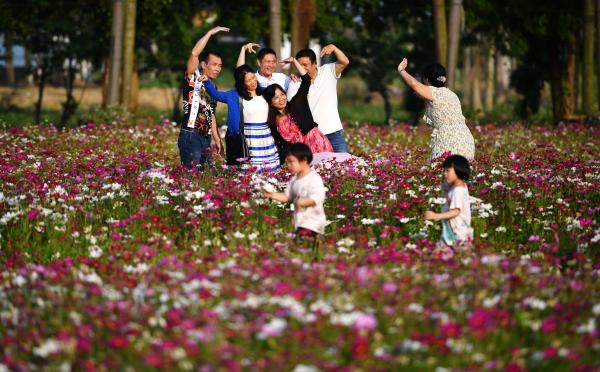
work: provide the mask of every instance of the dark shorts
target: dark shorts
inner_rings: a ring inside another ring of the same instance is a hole
[[[300,228],[296,229],[295,234],[297,238],[312,238],[317,236],[319,234],[316,232],[306,228],[298,227]]]

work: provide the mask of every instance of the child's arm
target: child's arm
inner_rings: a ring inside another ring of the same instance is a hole
[[[425,220],[446,220],[451,219],[456,217],[460,214],[460,210],[459,208],[455,208],[446,212],[438,213],[436,213],[432,211],[426,211],[424,216]]]
[[[316,202],[312,198],[308,197],[304,198],[301,198],[295,201],[297,202],[294,203],[295,207],[296,208],[303,208],[316,206]]]
[[[324,203],[325,197],[325,188],[321,177],[317,175],[317,176],[313,178],[308,186],[307,193],[305,197],[299,198],[294,203],[296,209],[311,207]]]
[[[289,200],[288,196],[284,193],[272,192],[264,192],[264,196],[271,199],[284,203],[289,201]]]

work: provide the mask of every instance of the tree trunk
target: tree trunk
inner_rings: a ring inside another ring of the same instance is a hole
[[[495,49],[493,45],[490,45],[488,49],[487,58],[486,78],[485,103],[485,111],[488,112],[492,111],[494,102],[494,97],[495,79],[494,72],[495,64],[494,57],[495,53]]]
[[[269,10],[270,38],[269,42],[270,46],[277,54],[277,56],[281,58],[282,35],[281,32],[281,0],[269,0]],[[278,69],[279,71],[279,64]]]
[[[447,65],[447,43],[448,39],[447,34],[446,18],[445,9],[445,0],[433,0],[432,4],[433,8],[434,27],[435,31],[436,49],[436,58],[437,62],[443,65]]]
[[[561,97],[562,97],[561,74],[561,55],[559,46],[555,43],[552,43],[549,50],[550,70],[550,78],[551,94],[553,117],[555,122],[557,122],[564,117],[564,109],[562,106],[563,103]]]
[[[595,32],[594,17],[595,13],[594,6],[594,0],[584,0],[584,10],[583,51],[583,77],[582,81],[583,85],[583,111],[585,115],[592,115],[594,112],[594,82],[593,78],[594,74],[594,38]]]
[[[30,49],[29,48],[25,48],[25,57],[26,77],[26,85],[29,85],[27,86],[33,85],[33,79],[34,81],[32,66],[32,54]]]
[[[472,96],[472,57],[472,48],[467,46],[464,50],[463,69],[463,105],[467,108],[471,108]]]
[[[66,92],[66,100],[63,104],[63,111],[61,116],[60,125],[62,126],[66,124],[67,122],[76,111],[77,107],[77,103],[74,98],[73,94],[73,90],[75,77],[75,63],[73,58],[69,58],[67,63],[67,69],[64,74],[64,80]]]
[[[316,0],[293,0],[291,5],[292,17],[291,44],[292,54],[294,54],[301,49],[308,48],[310,39],[310,33],[315,20],[316,6]]]
[[[123,11],[123,0],[113,0],[112,31],[111,39],[110,62],[106,64],[107,68],[105,72],[109,76],[108,83],[108,88],[106,100],[106,106],[112,106],[117,105],[120,101],[119,93],[120,89],[120,76],[122,69],[123,45],[123,26],[124,22]]]
[[[130,110],[131,100],[132,78],[134,66],[135,42],[136,4],[136,0],[124,0],[125,10],[124,50],[123,55],[122,84],[121,99],[121,104],[126,110]]]
[[[35,123],[37,124],[41,123],[41,114],[43,99],[44,90],[47,76],[46,63],[43,59],[37,68],[38,84],[38,98],[35,107]]]
[[[596,62],[597,66],[596,71],[596,75],[598,83],[597,90],[598,110],[600,110],[600,35],[597,34],[600,30],[600,0],[596,0],[596,32]]]
[[[482,68],[483,60],[481,53],[481,47],[477,46],[473,48],[473,65],[471,70],[472,78],[472,109],[478,117],[481,113],[482,108],[481,91],[481,84],[480,77]]]
[[[4,33],[5,64],[7,80],[8,85],[13,86],[13,88],[16,84],[15,73],[13,58],[13,36],[9,33]]]
[[[505,63],[505,59],[500,50],[498,48],[495,55],[496,69],[495,96],[497,104],[503,104],[506,100],[506,93],[507,87],[505,83],[506,67]]]
[[[564,107],[564,117],[571,118],[575,115],[576,97],[576,87],[577,65],[577,50],[574,35],[572,35],[571,40],[568,44],[567,49],[567,56],[566,75],[562,82],[562,87]]]
[[[131,86],[130,107],[133,112],[137,111],[139,104],[139,76],[137,66],[137,59],[134,54],[134,61],[132,71]]]
[[[105,68],[104,75],[102,81],[102,105],[104,108],[108,107],[109,91],[110,80],[111,70],[111,58],[109,57],[110,58],[105,58],[104,63]]]
[[[571,35],[570,40],[562,44],[556,43],[552,44],[549,50],[550,56],[550,70],[551,74],[550,78],[553,115],[555,122],[571,118],[575,112],[576,63],[576,48],[574,35]],[[561,61],[566,61],[566,63],[561,63]]]
[[[379,90],[379,92],[382,96],[384,101],[385,119],[385,124],[390,126],[391,122],[391,117],[392,109],[388,92],[386,88],[382,88],[384,89]]]
[[[449,22],[449,37],[448,60],[447,79],[448,77],[447,86],[454,91],[455,87],[456,69],[458,56],[460,31],[462,0],[452,0],[451,4]]]

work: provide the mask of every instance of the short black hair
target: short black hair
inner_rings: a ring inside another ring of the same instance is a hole
[[[271,48],[266,47],[261,49],[260,49],[258,53],[257,54],[257,58],[260,62],[266,55],[270,54],[273,54],[277,59],[277,55],[275,51]]]
[[[202,55],[201,60],[201,61],[206,63],[211,55],[217,57],[222,60],[222,59],[221,55],[217,52],[213,50],[209,50]]]
[[[428,80],[431,85],[435,87],[444,87],[447,79],[446,76],[446,69],[442,65],[437,63],[433,63],[426,66],[423,72],[423,78]]]
[[[298,51],[295,57],[297,59],[305,57],[309,58],[312,64],[316,64],[316,55],[314,51],[310,49],[303,49],[299,51]]]
[[[458,178],[466,182],[470,177],[471,172],[470,167],[468,160],[464,157],[460,155],[452,155],[444,160],[443,164],[443,168],[446,169],[453,168]]]
[[[305,161],[310,164],[313,159],[313,155],[310,149],[305,143],[292,143],[288,148],[286,156],[293,156],[300,161]]]

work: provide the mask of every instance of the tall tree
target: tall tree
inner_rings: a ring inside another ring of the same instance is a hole
[[[15,72],[13,58],[13,35],[10,33],[5,33],[4,36],[5,61],[6,74],[7,78],[7,83],[13,87],[16,83]]]
[[[597,87],[597,93],[598,109],[600,112],[600,35],[597,34],[600,30],[600,0],[596,0],[595,9],[596,13],[596,64],[597,62],[596,75],[598,84]]]
[[[472,79],[472,108],[476,115],[480,115],[482,111],[481,84],[481,75],[483,60],[480,46],[472,46],[473,56],[473,65],[471,69]]]
[[[281,57],[282,34],[281,25],[281,0],[269,0],[269,14],[270,36],[269,43],[270,47],[276,51],[278,57]]]
[[[120,78],[122,70],[123,42],[124,39],[123,32],[124,19],[123,14],[123,0],[113,0],[112,23],[110,58],[110,62],[107,69],[108,70],[109,78],[108,89],[106,102],[108,106],[113,106],[118,104],[120,100],[119,93],[120,89]]]
[[[309,44],[311,33],[316,17],[316,0],[292,0],[291,13],[292,18],[291,25],[291,42],[292,54],[303,48],[307,48]]]
[[[435,44],[431,30],[430,0],[418,0],[409,5],[394,1],[354,0],[329,0],[318,2],[319,9],[315,26],[315,35],[319,37],[322,43],[333,43],[344,51],[352,63],[343,74],[357,73],[366,84],[369,92],[379,93],[384,100],[385,122],[390,122],[392,115],[392,104],[390,87],[394,79],[398,77],[396,68],[402,57],[407,55],[411,60],[409,68],[418,75],[418,69],[435,58],[434,46]],[[423,101],[415,98],[414,94],[407,92],[404,96],[403,105],[417,117],[423,106]],[[364,100],[369,101],[372,97],[370,93]],[[397,23],[399,18],[404,20],[402,24]]]
[[[505,80],[506,72],[506,67],[507,69],[505,58],[499,48],[497,48],[495,56],[496,68],[495,66],[496,74],[495,93],[496,103],[504,103],[506,99],[506,93],[507,85]]]
[[[490,112],[493,108],[494,103],[495,83],[495,49],[493,45],[488,45],[486,52],[486,69],[485,92],[485,103],[484,107],[486,112]]]
[[[448,58],[447,75],[448,79],[447,84],[451,89],[454,89],[459,47],[460,31],[461,22],[462,0],[451,0],[449,23],[449,35]]]
[[[136,19],[136,12],[137,0],[124,0],[125,10],[125,24],[123,50],[123,63],[122,80],[121,103],[124,108],[130,109],[131,107],[132,78],[135,66],[135,41]]]
[[[473,84],[472,65],[472,47],[468,46],[464,48],[463,55],[463,72],[462,93],[463,97],[462,104],[468,108],[472,107],[472,88]]]
[[[436,58],[437,62],[445,66],[447,65],[448,49],[447,47],[448,43],[447,28],[445,6],[445,0],[432,0],[433,10],[433,17],[435,34],[436,48]]]
[[[594,91],[594,82],[593,78],[594,74],[594,36],[596,32],[594,23],[595,17],[594,0],[583,0],[584,6],[583,53],[583,77],[582,81],[583,85],[583,110],[586,115],[592,115],[594,110],[594,99],[593,95]]]

